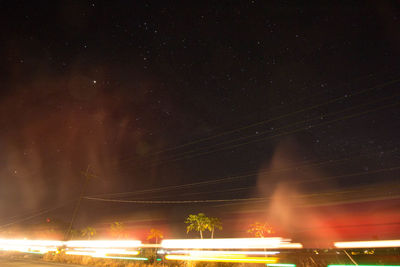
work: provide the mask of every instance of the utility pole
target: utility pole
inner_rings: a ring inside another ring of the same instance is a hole
[[[64,236],[64,240],[66,240],[66,241],[70,239],[70,235],[73,225],[74,222],[77,216],[82,200],[83,197],[86,191],[87,186],[90,178],[92,178],[96,176],[92,175],[89,173],[90,165],[88,165],[86,171],[83,173],[81,174],[83,175],[85,179],[79,198],[74,209],[70,223],[68,228]]]

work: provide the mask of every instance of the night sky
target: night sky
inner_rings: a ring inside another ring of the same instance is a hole
[[[0,224],[17,223],[32,215],[34,220],[55,216],[67,220],[71,217],[73,200],[78,197],[85,179],[83,174],[88,166],[91,177],[85,195],[124,200],[199,200],[265,198],[278,194],[317,195],[350,191],[353,198],[362,201],[368,198],[364,191],[376,188],[374,197],[386,200],[398,196],[400,167],[400,15],[397,1],[365,1],[298,5],[289,1],[120,1],[1,1],[0,88]],[[78,220],[81,225],[112,221],[128,215],[140,217],[144,212],[153,219],[157,213],[169,227],[182,228],[185,214],[204,211],[219,216],[232,205],[238,210],[241,203],[219,206],[214,203],[192,204],[160,204],[112,203],[84,199]],[[35,216],[45,209],[55,210]],[[398,201],[393,210],[400,210]]]

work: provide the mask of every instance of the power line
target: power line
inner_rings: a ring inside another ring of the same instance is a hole
[[[19,223],[30,220],[39,216],[50,212],[61,208],[65,206],[75,200],[71,200],[65,203],[52,208],[46,209],[44,210],[27,217],[25,217],[22,219],[16,220],[14,221],[0,226],[0,229],[13,225]]]
[[[293,182],[296,184],[306,183],[313,182],[317,182],[335,179],[337,178],[341,178],[357,176],[368,175],[383,172],[399,170],[400,168],[400,167],[394,167],[390,168],[387,168],[381,169],[365,172],[361,172],[349,174],[341,175],[326,177],[322,179],[312,179],[300,181]]]
[[[377,190],[376,185],[371,186],[367,187],[364,186],[360,188],[351,190],[334,191],[330,191],[321,193],[315,193],[299,195],[292,196],[291,198],[311,198],[315,197],[328,196],[333,195],[331,196],[342,195],[352,193],[363,193],[367,195],[356,200],[352,199],[353,200],[344,200],[343,197],[337,197],[340,201],[331,201],[327,203],[322,203],[313,201],[312,203],[304,204],[300,205],[308,207],[317,206],[322,206],[331,205],[360,202],[364,202],[376,200],[381,200],[396,199],[400,198],[400,194],[393,194],[381,196],[372,196],[371,193],[379,191]],[[390,186],[390,190],[394,190],[394,191],[399,189],[399,184],[389,184],[385,186]],[[214,207],[220,207],[236,205],[240,203],[228,203],[226,204],[222,204]],[[368,192],[372,190],[374,192]],[[378,188],[379,190],[383,188]],[[395,168],[398,169],[400,168]],[[273,198],[268,198],[271,199]]]
[[[255,175],[260,173],[252,173],[250,174],[237,176],[235,177],[230,177],[217,180],[200,182],[184,185],[180,185],[161,188],[155,189],[151,189],[133,192],[127,192],[112,194],[113,195],[121,195],[132,194],[157,192],[157,191],[178,189],[188,187],[209,184],[213,183],[217,183],[220,181],[225,181],[234,180],[234,179],[247,177]],[[324,122],[314,126],[315,127],[326,124],[350,118],[352,118],[375,111],[394,106],[398,105],[398,102],[392,104],[365,111],[350,115],[339,118]],[[234,147],[236,147],[250,143],[262,141],[266,139],[284,135],[297,132],[308,129],[304,127],[291,132],[282,133],[274,136],[269,136],[261,139],[253,140],[249,142],[234,145],[229,147],[219,148],[219,149],[196,154],[194,156],[211,153],[216,151],[228,149]],[[382,102],[382,99],[378,100]],[[109,195],[108,193],[104,195]],[[364,105],[366,104],[361,104]]]
[[[315,207],[328,206],[341,204],[358,203],[374,201],[387,200],[398,199],[400,198],[400,194],[393,194],[395,195],[386,196],[370,197],[366,197],[355,199],[347,200],[331,201],[326,203],[314,202],[315,203],[301,204],[298,206],[302,207]],[[226,203],[228,204],[223,204],[215,206],[213,207],[224,207],[228,206],[241,205],[238,203]],[[338,194],[341,192],[335,192]]]
[[[278,116],[277,117],[264,120],[244,126],[240,127],[230,130],[214,135],[204,138],[199,139],[176,146],[155,152],[150,155],[151,156],[179,149],[190,145],[199,143],[213,139],[233,133],[237,132],[270,122],[274,121],[300,113],[333,103],[347,98],[347,95],[334,98],[325,102],[314,105],[292,112]],[[353,96],[359,95],[373,90],[391,85],[396,83],[400,81],[399,77],[398,79],[394,79],[388,82],[379,84],[379,85],[367,88],[363,90],[353,93]],[[133,159],[132,158],[128,159],[122,160],[123,162],[127,162]]]
[[[372,72],[368,74],[358,76],[351,81],[345,82],[341,82],[340,84],[335,86],[335,88],[341,88],[345,87],[345,85],[351,84],[367,78],[371,78],[378,75],[379,74],[386,74],[390,72],[389,70],[384,70],[379,73],[377,72]],[[298,98],[294,101],[287,102],[286,105],[276,106],[271,106],[273,107],[268,106],[269,110],[270,111],[281,110],[287,106],[293,106],[302,102],[305,100],[310,100],[311,98],[310,96],[304,96]],[[297,90],[301,91],[308,88],[320,87],[321,89],[316,92],[313,92],[313,96],[312,98],[317,98],[315,97],[320,96],[327,93],[328,90],[327,87],[321,88],[321,82],[317,82],[313,84],[308,86],[303,86]],[[238,117],[241,119],[250,118],[254,118],[254,116],[259,115],[260,111],[256,112],[251,112],[254,114],[248,114]],[[214,130],[219,129],[219,128],[223,129],[221,128],[223,127],[219,126],[213,129]],[[154,152],[155,153],[158,151]]]
[[[189,159],[200,156],[216,152],[239,147],[257,142],[264,141],[273,138],[287,135],[299,132],[331,123],[337,122],[360,116],[376,111],[396,106],[400,103],[396,101],[396,103],[385,105],[381,107],[361,112],[335,119],[319,123],[310,127],[302,127],[298,129],[291,131],[273,135],[258,139],[230,146],[220,148],[208,151],[196,153],[192,155],[177,158],[158,163],[161,164],[169,162],[173,162],[184,159]]]
[[[188,193],[180,194],[181,196],[194,195],[212,194],[217,193],[224,193],[229,192],[242,191],[257,188],[254,186],[246,186],[248,187],[243,187],[228,189],[224,190],[210,191],[205,191],[192,193]]]
[[[328,101],[321,103],[302,109],[273,118],[264,120],[251,124],[241,127],[220,133],[212,136],[200,139],[193,141],[177,146],[168,149],[162,150],[152,154],[157,154],[173,150],[193,144],[211,139],[239,131],[250,128],[267,123],[273,121],[281,119],[296,114],[319,107],[339,101],[347,98],[347,96],[341,96],[332,99]],[[354,96],[383,87],[385,87],[389,85],[394,84],[400,81],[400,79],[398,78],[382,84],[372,87],[353,93],[353,97]]]
[[[371,153],[367,152],[355,153],[359,156],[355,157],[342,157],[334,160],[330,159],[325,161],[319,161],[307,163],[302,162],[293,164],[288,167],[272,170],[251,172],[240,175],[230,176],[199,182],[191,183],[180,185],[167,186],[163,187],[134,191],[124,192],[110,193],[100,194],[88,196],[88,197],[111,196],[119,196],[132,195],[145,194],[159,192],[175,190],[182,189],[199,186],[229,182],[240,179],[254,176],[258,175],[262,175],[270,173],[282,172],[296,169],[297,170],[306,167],[314,167],[323,165],[328,164],[336,164],[342,162],[371,155],[378,154],[382,152],[375,152]],[[394,148],[393,150],[385,151],[386,154],[396,152]]]
[[[274,130],[269,130],[246,136],[241,137],[234,139],[222,142],[208,146],[183,152],[171,158],[163,159],[157,160],[159,161],[152,162],[150,166],[153,166],[166,163],[172,161],[174,161],[187,158],[183,155],[192,154],[196,154],[197,151],[199,151],[212,148],[217,147],[221,145],[233,143],[238,141],[243,140],[249,139],[253,137],[260,137],[260,136],[271,132],[280,130],[311,121],[320,119],[320,116],[313,117],[314,118],[296,122],[295,123],[283,126]],[[386,97],[376,100],[371,101],[344,109],[337,112],[333,112],[325,115],[324,117],[328,117],[364,106],[377,103],[388,99],[392,99],[394,97],[392,96]]]
[[[27,218],[25,217],[32,215],[32,214],[36,214],[46,210],[48,209],[36,209],[33,211],[31,211],[21,215],[22,214],[12,216],[7,218],[3,218],[2,221],[8,221],[22,217],[23,217]]]
[[[96,177],[98,177],[94,175],[89,173],[90,165],[88,165],[86,170],[84,174],[83,172],[82,174],[85,178],[84,183],[82,187],[80,195],[78,199],[72,215],[71,220],[68,227],[67,231],[65,233],[64,239],[67,240],[69,239],[72,228],[77,215],[81,204],[82,198],[84,195],[90,178]]]
[[[148,204],[179,204],[202,203],[208,203],[227,202],[250,201],[254,201],[265,200],[265,198],[252,198],[230,199],[223,199],[215,200],[217,199],[209,200],[130,200],[116,199],[93,197],[88,197],[84,197],[85,199],[99,201],[110,202],[125,203]],[[341,175],[331,176],[325,177],[321,179],[314,179],[302,181],[294,182],[296,184],[300,183],[315,182],[319,182],[328,180],[333,179],[349,177],[360,176],[378,173],[391,171],[400,170],[400,166],[396,166],[398,167],[385,168],[367,172],[361,172]],[[321,194],[315,194],[320,196]]]
[[[146,204],[184,204],[207,203],[232,202],[262,201],[272,199],[270,198],[244,198],[222,199],[217,199],[195,200],[136,200],[114,199],[107,198],[89,197],[84,197],[85,199],[97,201],[110,202],[123,203]],[[369,174],[389,171],[400,170],[400,166],[398,167],[386,168],[373,171],[367,173],[363,172],[341,175],[326,177],[324,179],[316,180],[309,180],[305,182],[314,181],[319,181],[331,179],[349,177],[365,175]],[[359,190],[344,190],[346,191],[332,192],[328,192],[313,194],[307,194],[293,197],[296,198],[300,198],[314,196],[330,195],[335,194],[340,194],[352,192],[359,192]]]
[[[109,202],[127,203],[144,204],[186,204],[207,203],[213,203],[228,202],[232,202],[253,201],[257,201],[262,199],[264,198],[254,198],[232,199],[223,199],[201,200],[175,200],[177,201],[169,200],[159,200],[161,201],[155,200],[131,200],[111,199],[101,198],[89,197],[85,197],[85,199],[90,200]]]

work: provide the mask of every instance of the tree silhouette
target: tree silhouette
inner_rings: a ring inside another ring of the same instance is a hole
[[[83,237],[87,237],[88,239],[89,240],[97,234],[97,232],[95,228],[89,226],[87,227],[83,229],[82,228],[81,235]]]
[[[200,234],[201,240],[203,237],[203,231],[209,229],[209,218],[204,215],[206,214],[202,213],[198,213],[197,215],[190,214],[185,221],[186,224],[188,224],[187,229],[187,233],[189,233],[191,231],[198,231]]]
[[[265,237],[270,234],[274,233],[273,229],[272,228],[269,224],[265,222],[265,223],[256,222],[252,224],[251,224],[248,230],[246,231],[256,237],[262,238]]]
[[[211,238],[215,237],[214,236],[214,233],[215,229],[222,230],[222,224],[219,218],[214,217],[210,217],[212,218],[209,218],[208,223],[208,228],[211,232]]]
[[[163,238],[163,234],[160,230],[153,228],[150,231],[148,237],[147,235],[147,240],[155,239],[155,243],[157,244],[158,243],[158,239],[162,239]]]

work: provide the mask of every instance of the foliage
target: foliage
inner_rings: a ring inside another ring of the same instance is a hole
[[[83,237],[87,237],[89,240],[97,234],[97,232],[95,228],[89,226],[87,227],[83,229],[82,228],[81,235]]]
[[[258,222],[254,222],[256,223],[251,224],[247,232],[256,237],[262,238],[265,237],[270,234],[274,233],[274,232],[271,226],[266,222],[262,223]]]
[[[200,237],[203,238],[203,232],[208,229],[209,229],[209,218],[203,213],[199,213],[196,215],[190,214],[187,218],[185,222],[187,225],[188,223],[187,229],[187,233],[189,233],[191,231],[197,231],[200,233]]]
[[[215,237],[214,236],[214,233],[215,229],[222,230],[222,224],[219,218],[214,217],[210,217],[208,221],[208,228],[211,232],[211,238]]]
[[[207,217],[204,213],[199,213],[196,215],[190,214],[184,223],[188,224],[187,229],[187,234],[191,231],[198,231],[200,235],[201,238],[203,238],[203,232],[208,229],[211,233],[211,237],[212,239],[214,235],[214,231],[217,229],[221,230],[222,228],[222,224],[219,218],[212,217],[212,218]]]
[[[163,238],[163,234],[162,231],[158,230],[159,229],[152,228],[150,231],[148,237],[147,235],[147,240],[155,239],[155,243],[157,244],[158,243],[158,239],[162,239]]]

